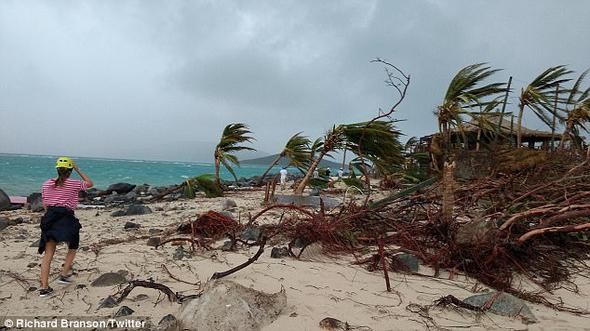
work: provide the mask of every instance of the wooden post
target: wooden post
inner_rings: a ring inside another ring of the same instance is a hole
[[[510,132],[510,137],[512,138],[514,130],[514,115],[511,116]]]
[[[559,83],[556,87],[555,93],[554,112],[553,111],[552,128],[551,135],[550,150],[553,151],[554,149],[554,140],[556,121],[557,105],[558,101],[559,85]]]
[[[509,79],[502,107],[500,117],[498,124],[498,131],[496,135],[495,140],[497,141],[498,136],[500,135],[502,131],[502,127],[503,119],[506,107],[508,97],[511,86],[512,80],[512,76],[510,76]]]

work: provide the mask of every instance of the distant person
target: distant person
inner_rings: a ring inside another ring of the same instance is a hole
[[[319,178],[319,172],[317,168],[313,171],[313,178]]]
[[[342,179],[342,178],[344,174],[343,168],[340,168],[337,172],[338,179]]]
[[[327,177],[330,178],[330,175],[331,171],[329,167],[327,167],[325,171]]]
[[[68,251],[58,281],[61,285],[71,283],[71,269],[79,244],[79,231],[81,227],[79,220],[75,217],[74,212],[78,204],[78,195],[80,191],[85,191],[94,185],[89,177],[82,173],[74,161],[67,157],[59,157],[56,162],[57,178],[47,180],[42,186],[42,201],[47,213],[41,218],[41,236],[38,250],[39,254],[45,253],[42,259],[41,267],[39,297],[49,296],[53,291],[48,282],[51,263],[58,243],[63,242],[68,242]],[[69,179],[72,169],[76,171],[83,180]]]
[[[284,166],[280,171],[280,180],[281,190],[284,190],[286,187],[286,183],[288,172]]]

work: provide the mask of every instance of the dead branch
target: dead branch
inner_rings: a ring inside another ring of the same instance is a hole
[[[135,287],[141,287],[150,288],[158,290],[163,293],[167,296],[170,302],[182,303],[181,302],[184,297],[181,294],[173,292],[170,288],[165,285],[151,281],[133,280],[129,282],[127,287],[117,293],[121,296],[116,300],[118,304],[122,302],[130,293]]]
[[[225,277],[238,271],[246,267],[254,262],[260,257],[264,250],[264,247],[266,243],[266,239],[267,238],[263,237],[258,241],[260,242],[260,246],[258,250],[255,255],[250,258],[245,262],[244,263],[226,271],[222,272],[216,272],[212,275],[211,280],[218,279]]]
[[[590,229],[590,223],[584,223],[586,224],[573,225],[554,227],[550,227],[532,230],[519,237],[517,240],[518,244],[522,244],[528,240],[536,236],[549,233],[570,232],[579,232],[584,231]]]

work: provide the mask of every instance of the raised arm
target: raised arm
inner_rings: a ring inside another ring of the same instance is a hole
[[[81,172],[79,168],[75,162],[73,162],[73,168],[79,175],[82,178],[86,185],[86,188],[90,188],[93,186],[93,182],[87,175],[82,172]]]

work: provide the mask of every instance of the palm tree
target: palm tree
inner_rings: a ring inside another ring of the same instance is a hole
[[[282,158],[287,157],[289,160],[289,165],[292,165],[299,169],[305,168],[309,165],[310,161],[310,141],[308,137],[301,135],[302,131],[294,135],[289,139],[281,152],[277,156],[273,161],[268,168],[262,175],[258,182],[259,185],[268,173]]]
[[[569,91],[569,95],[566,101],[566,110],[565,127],[560,144],[560,149],[564,148],[566,138],[571,139],[573,143],[580,137],[580,128],[587,132],[589,131],[585,124],[590,121],[590,87],[584,90],[579,89],[582,83],[589,70],[586,70],[579,76],[574,85]],[[573,105],[571,110],[567,109],[569,105]]]
[[[541,119],[546,124],[551,127],[553,126],[552,122],[547,112],[556,116],[558,116],[554,108],[555,98],[559,98],[558,92],[556,96],[555,90],[558,86],[570,80],[567,76],[573,72],[569,70],[563,65],[559,65],[546,70],[534,79],[527,87],[522,89],[519,99],[519,112],[517,122],[517,147],[520,147],[522,143],[522,120],[525,107],[529,107],[537,117]]]
[[[478,128],[477,132],[476,145],[476,151],[480,151],[481,141],[482,135],[486,137],[488,141],[492,139],[495,135],[502,135],[502,129],[498,127],[498,119],[502,120],[502,114],[495,109],[501,102],[498,98],[489,103],[479,112],[471,112],[470,115],[473,119],[472,123]]]
[[[295,190],[295,194],[302,194],[314,171],[324,157],[335,151],[347,148],[352,151],[358,151],[362,152],[362,157],[384,173],[390,173],[395,169],[403,162],[403,158],[401,154],[402,147],[398,139],[401,133],[393,127],[393,122],[389,121],[372,121],[334,126],[322,139],[323,143],[319,148],[317,157],[314,158],[303,179]]]
[[[436,115],[438,119],[439,131],[443,139],[443,153],[447,153],[450,146],[450,132],[453,128],[459,130],[463,136],[464,142],[466,139],[462,128],[463,120],[462,115],[466,114],[470,115],[468,108],[485,106],[490,103],[489,98],[495,99],[499,95],[506,92],[506,83],[491,83],[482,86],[482,82],[501,69],[492,69],[484,63],[478,63],[466,67],[460,70],[454,77],[449,85],[442,104],[437,108]]]
[[[215,177],[217,185],[221,187],[221,182],[219,173],[220,165],[223,165],[232,175],[237,182],[237,177],[230,164],[232,164],[239,166],[239,160],[233,153],[244,150],[256,150],[253,148],[240,145],[246,142],[250,142],[255,139],[247,134],[251,133],[247,125],[240,123],[233,123],[226,126],[224,129],[219,142],[216,147],[214,152],[215,170]]]

